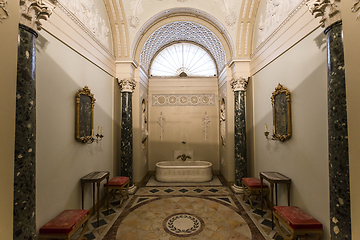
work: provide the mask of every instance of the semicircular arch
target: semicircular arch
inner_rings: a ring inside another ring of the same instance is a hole
[[[156,15],[147,22],[142,27],[137,34],[133,43],[131,53],[131,57],[136,61],[141,64],[140,57],[141,59],[141,53],[150,36],[160,28],[168,24],[179,22],[187,22],[200,27],[204,29],[208,29],[213,36],[208,39],[214,39],[216,38],[219,42],[224,52],[225,60],[224,64],[217,67],[221,70],[225,65],[228,62],[234,57],[234,46],[230,36],[227,31],[216,19],[209,15],[199,10],[187,8],[182,8],[180,9],[173,9],[164,11]],[[171,42],[167,42],[162,45],[161,42],[165,39],[159,38],[151,40],[159,44],[158,49]],[[202,44],[197,42],[206,48],[213,54],[214,54],[205,44],[207,36],[200,41],[204,42]],[[145,71],[149,70],[147,65]],[[208,42],[208,44],[214,44],[209,42]],[[176,38],[175,36],[174,42]]]

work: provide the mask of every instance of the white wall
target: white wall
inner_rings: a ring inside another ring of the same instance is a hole
[[[155,164],[160,161],[170,161],[174,160],[174,150],[194,150],[194,156],[195,160],[205,160],[210,161],[213,165],[213,170],[219,171],[219,112],[218,89],[217,78],[183,78],[161,79],[151,78],[149,81],[149,106],[149,171],[155,171]],[[211,106],[152,106],[152,94],[215,94],[215,105]],[[202,125],[202,121],[205,111],[206,111],[211,121],[208,128],[208,137],[206,141]],[[160,127],[157,122],[161,111],[166,119],[162,142],[160,139]]]
[[[81,192],[80,179],[90,172],[104,170],[109,171],[114,177],[113,166],[113,104],[114,80],[111,76],[45,31],[41,31],[36,44],[37,58],[36,62],[37,90],[37,157],[36,162],[37,178],[37,193],[36,197],[37,213],[37,227],[39,228],[65,209],[81,208]],[[94,110],[94,131],[96,135],[98,125],[102,127],[104,138],[100,143],[86,144],[75,141],[75,94],[86,85],[90,88],[96,99]],[[85,209],[90,209],[92,205],[92,186],[88,183],[85,187]],[[103,190],[100,195],[103,196]]]
[[[277,171],[291,178],[291,205],[298,206],[318,219],[324,226],[324,239],[329,239],[329,216],[329,184],[328,161],[327,126],[327,70],[326,53],[324,35],[321,29],[317,29],[295,45],[253,76],[254,97],[254,146],[256,154],[252,175],[258,177],[260,171]],[[270,133],[272,130],[272,108],[270,98],[279,82],[289,89],[291,93],[291,103],[293,134],[292,138],[286,142],[272,141],[266,140],[264,133],[264,123],[268,124]],[[285,186],[280,186],[279,191],[279,205],[287,204]]]
[[[14,150],[15,128],[16,88],[17,70],[17,61],[18,27],[19,21],[18,17],[19,7],[19,1],[8,1],[7,9],[12,16],[7,19],[3,19],[0,25],[1,32],[0,37],[0,50],[1,54],[0,65],[0,79],[1,83],[0,92],[0,112],[1,118],[0,131],[3,136],[0,140],[0,203],[0,211],[1,215],[0,220],[0,226],[1,238],[6,239],[12,239],[13,235],[13,196],[14,174]]]

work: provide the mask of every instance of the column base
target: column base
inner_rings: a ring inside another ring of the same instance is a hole
[[[243,188],[238,186],[234,184],[235,185],[231,186],[232,191],[236,194],[242,194],[243,192]]]
[[[135,194],[137,190],[137,186],[135,185],[133,185],[129,187],[128,192],[131,196],[132,195]]]

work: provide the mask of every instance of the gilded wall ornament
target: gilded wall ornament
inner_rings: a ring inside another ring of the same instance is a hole
[[[42,24],[39,20],[46,20],[49,18],[53,11],[56,6],[56,0],[20,0],[20,23],[34,30],[41,30],[42,28]]]
[[[340,0],[308,0],[307,3],[309,10],[314,16],[315,18],[320,17],[322,17],[321,18],[320,22],[322,27],[326,28],[336,22],[340,20],[341,20],[340,4]]]
[[[121,90],[121,92],[133,92],[135,89],[136,84],[135,80],[131,79],[120,79],[122,80],[117,79],[119,86]]]
[[[10,16],[9,15],[7,8],[7,0],[1,0],[0,3],[0,22],[1,24],[2,20],[6,19]]]

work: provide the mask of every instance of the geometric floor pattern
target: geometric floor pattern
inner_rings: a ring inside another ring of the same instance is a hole
[[[277,227],[271,228],[271,212],[267,209],[261,210],[261,206],[258,201],[253,201],[254,209],[250,206],[249,202],[242,200],[242,194],[234,194],[227,186],[162,186],[140,187],[134,195],[130,195],[129,199],[125,199],[120,208],[118,197],[110,199],[109,212],[103,205],[100,209],[99,226],[97,226],[97,216],[92,214],[85,237],[89,240],[95,239],[114,240],[143,240],[158,239],[162,240],[185,239],[222,239],[239,239],[243,240],[252,239],[264,239],[269,240],[274,239]],[[78,234],[74,234],[72,239],[76,239]],[[280,236],[276,240],[281,240]]]

